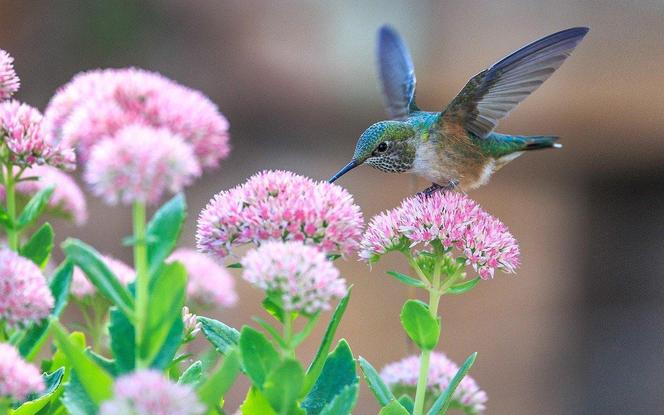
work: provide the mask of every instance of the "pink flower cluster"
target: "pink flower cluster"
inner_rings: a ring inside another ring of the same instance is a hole
[[[32,180],[20,181],[16,186],[17,193],[28,199],[41,190],[50,186],[54,186],[54,191],[49,202],[48,207],[54,214],[61,214],[71,219],[78,225],[84,224],[87,220],[87,206],[85,198],[82,191],[71,176],[51,166],[36,166],[25,170],[21,177],[26,178],[35,177],[39,180]],[[0,184],[0,199],[5,199],[5,194],[4,187]]]
[[[417,384],[420,367],[420,356],[414,355],[388,365],[381,371],[381,379],[393,390],[414,390]],[[445,389],[460,368],[444,354],[439,352],[432,352],[430,358],[430,365],[428,375],[428,386],[432,394],[438,397]],[[465,376],[453,394],[453,403],[462,407],[465,412],[476,414],[483,412],[486,408],[487,394],[481,390],[473,378]]]
[[[201,325],[196,314],[192,313],[187,306],[184,306],[182,310],[182,317],[184,325],[184,334],[185,341],[188,339],[192,339],[199,333],[201,329]]]
[[[455,192],[438,192],[428,197],[418,196],[407,199],[397,208],[380,214],[372,218],[361,242],[360,258],[373,262],[381,255],[395,249],[408,249],[420,244],[426,245],[439,240],[444,248],[457,248],[483,279],[492,278],[496,268],[509,273],[514,272],[519,263],[519,248],[517,242],[503,223],[480,208],[478,204],[462,194]]]
[[[96,293],[96,289],[91,283],[80,268],[76,267],[73,273],[71,288],[70,292],[75,298],[82,299],[93,295]],[[135,279],[135,274],[134,270],[123,262],[105,254],[102,258],[105,263],[121,283],[126,286]]]
[[[253,176],[244,184],[218,194],[211,200],[199,216],[197,235],[197,245],[200,251],[216,255],[223,258],[231,252],[233,245],[240,245],[253,242],[257,245],[266,240],[299,241],[316,246],[326,253],[337,252],[348,255],[357,248],[363,225],[363,218],[359,207],[354,204],[352,196],[344,189],[336,185],[325,182],[315,182],[308,178],[284,171],[264,171]]]
[[[0,102],[0,138],[6,145],[9,151],[9,161],[13,164],[23,167],[48,164],[66,170],[73,170],[75,166],[75,155],[72,149],[62,149],[58,146],[47,143],[44,138],[41,113],[36,109],[26,104],[19,103],[18,101],[11,100]]]
[[[13,67],[13,58],[4,50],[0,49],[0,100],[4,100],[9,98],[20,88],[20,81]]]
[[[179,137],[190,146],[200,165],[205,168],[216,167],[221,159],[225,158],[229,152],[228,122],[209,99],[199,92],[185,87],[156,73],[134,68],[95,70],[78,74],[67,84],[60,88],[49,103],[45,113],[45,126],[50,139],[76,148],[82,160],[86,162],[92,151],[92,147],[101,140],[113,137],[124,127],[132,124],[166,130]]]
[[[114,137],[102,140],[93,147],[84,174],[84,179],[90,187],[93,193],[112,206],[118,203],[129,204],[137,201],[155,204],[167,190],[174,193],[181,190],[201,174],[200,167],[194,156],[192,148],[179,137],[164,129],[158,129],[134,124],[120,129]]]
[[[193,390],[189,387],[171,382],[157,370],[149,369],[143,369],[121,377],[117,379],[114,385],[114,397],[110,400],[103,402],[100,408],[100,415],[118,415],[122,414],[145,415],[201,415],[205,413],[205,406],[201,404]]]
[[[284,242],[270,241],[262,244],[259,248],[249,251],[241,262],[244,268],[243,278],[268,294],[280,296],[284,310],[302,312],[312,314],[321,310],[326,310],[330,308],[330,301],[334,298],[343,297],[347,292],[345,280],[340,277],[338,271],[322,252],[313,247],[305,245],[298,241]]]
[[[31,322],[40,320],[48,316],[54,304],[53,296],[39,267],[29,260],[6,248],[1,248],[0,253],[0,299],[0,319],[4,319],[10,327],[23,326]]]
[[[42,377],[37,368],[29,364],[21,358],[16,348],[6,343],[0,343],[0,399],[7,397],[13,400],[21,401],[25,400],[30,393],[41,392],[45,390],[45,385]]]
[[[235,282],[232,276],[225,267],[221,266],[209,257],[192,249],[180,248],[173,252],[168,261],[178,261],[182,263],[187,270],[188,276],[187,294],[188,298],[203,305],[223,307],[232,307],[237,301],[238,297],[235,291]]]

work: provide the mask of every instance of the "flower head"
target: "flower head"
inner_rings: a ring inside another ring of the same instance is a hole
[[[9,98],[20,88],[20,81],[13,67],[13,58],[4,50],[0,49],[0,100],[4,100]]]
[[[95,294],[96,290],[80,268],[76,267],[73,273],[71,288],[71,294],[78,299],[82,299]],[[105,254],[102,258],[105,263],[121,283],[126,286],[135,279],[135,271],[123,262]]]
[[[445,249],[457,249],[467,262],[475,268],[483,279],[492,277],[496,268],[501,269],[506,272],[514,272],[519,263],[519,248],[517,242],[503,223],[480,208],[478,204],[463,194],[452,192],[438,192],[428,197],[417,196],[407,199],[396,209],[379,214],[372,219],[361,242],[360,258],[371,261],[391,250],[412,248],[418,245],[428,245],[437,240]]]
[[[257,287],[265,291],[267,295],[279,297],[285,311],[297,311],[312,314],[320,310],[326,310],[330,308],[330,302],[332,298],[340,298],[346,294],[346,283],[339,275],[338,271],[322,252],[313,247],[305,245],[298,241],[284,242],[270,241],[263,244],[258,248],[250,251],[241,261],[244,269],[243,278]]]
[[[178,261],[182,263],[187,271],[188,277],[187,296],[198,303],[223,307],[232,307],[237,301],[237,295],[234,288],[235,282],[232,275],[223,267],[206,255],[198,252],[192,249],[180,248],[173,252],[167,261]]]
[[[75,166],[75,154],[71,149],[64,150],[56,145],[51,145],[44,140],[42,124],[42,115],[38,110],[28,105],[12,100],[10,101],[0,102],[0,140],[4,141],[9,151],[9,161],[16,165],[23,167],[46,164],[67,170],[73,170]]]
[[[184,334],[185,341],[189,339],[193,339],[200,331],[201,325],[196,314],[192,313],[187,306],[184,306],[182,310],[182,317],[184,325]]]
[[[95,143],[114,136],[124,127],[133,124],[168,130],[171,134],[179,136],[191,146],[199,164],[205,168],[216,167],[221,159],[225,158],[229,152],[228,122],[209,99],[199,92],[185,87],[156,73],[134,68],[95,70],[78,74],[67,84],[60,88],[48,105],[46,112],[46,130],[51,140],[76,147],[82,160],[87,161]]]
[[[36,166],[25,170],[22,177],[35,177],[39,179],[33,180],[20,181],[16,186],[17,193],[28,199],[38,192],[50,186],[54,187],[53,193],[49,201],[48,206],[53,213],[60,214],[72,219],[77,225],[81,225],[85,223],[87,219],[87,206],[85,198],[82,191],[72,177],[56,168],[51,166]],[[0,185],[0,199],[4,199],[5,195],[4,187]]]
[[[412,393],[417,385],[421,357],[414,355],[388,365],[382,370],[380,375],[383,381],[396,393]],[[447,387],[460,368],[444,354],[439,352],[432,352],[430,356],[430,365],[428,375],[428,388],[433,397],[438,397]],[[486,393],[480,389],[475,381],[470,376],[465,376],[453,394],[453,403],[462,407],[464,411],[476,414],[484,411],[487,398]]]
[[[24,361],[15,347],[5,343],[0,343],[0,399],[7,397],[13,400],[22,401],[31,393],[40,392],[44,391],[45,385],[42,377],[37,368]]]
[[[200,167],[194,156],[192,147],[177,136],[165,129],[158,129],[137,125],[130,125],[118,131],[115,137],[102,140],[93,147],[84,175],[85,180],[91,188],[94,194],[101,197],[109,204],[114,205],[118,203],[130,204],[136,201],[142,201],[151,204],[156,203],[166,191],[177,192],[190,183],[201,174]]]
[[[100,415],[117,415],[121,414],[144,415],[200,415],[205,412],[205,408],[198,399],[195,392],[189,387],[171,382],[157,370],[144,369],[123,376],[117,379],[113,387],[114,397],[110,400],[103,402],[100,409]]]
[[[5,319],[10,326],[23,326],[32,321],[38,321],[48,316],[54,304],[54,299],[47,285],[46,280],[38,266],[29,260],[6,248],[1,248],[0,253],[0,299],[0,319]]]
[[[353,198],[346,190],[336,185],[325,182],[317,182],[290,172],[280,171],[266,171],[254,175],[245,183],[232,189],[218,193],[200,214],[196,238],[199,250],[222,257],[227,256],[231,251],[233,245],[240,245],[252,242],[258,244],[265,240],[302,241],[309,245],[314,245],[326,253],[337,252],[348,254],[355,250],[361,235],[363,224],[363,218],[359,207],[353,203]]]

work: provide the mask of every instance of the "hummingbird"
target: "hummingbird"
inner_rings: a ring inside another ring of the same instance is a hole
[[[432,185],[422,193],[429,194],[436,191],[457,189],[465,192],[486,184],[494,172],[527,151],[561,147],[556,136],[526,136],[501,134],[493,131],[497,123],[552,75],[562,64],[589,31],[587,27],[574,27],[551,34],[525,46],[472,77],[454,99],[440,112],[423,111],[415,104],[415,90],[416,80],[413,62],[406,44],[394,29],[387,25],[380,28],[378,33],[377,52],[379,75],[389,120],[380,121],[367,128],[359,138],[351,161],[329,179],[330,184],[355,167],[366,164],[385,172],[399,173],[410,172],[431,181]]]

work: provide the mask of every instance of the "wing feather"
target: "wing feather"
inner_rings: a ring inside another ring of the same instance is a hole
[[[416,81],[413,62],[407,47],[397,32],[389,26],[384,26],[379,30],[377,54],[380,80],[385,101],[385,106],[391,119],[405,119],[412,109],[416,109],[414,102],[415,88]]]
[[[480,137],[485,137],[494,129],[500,119],[504,117],[554,73],[562,64],[587,33],[589,29],[584,27],[577,27],[558,32],[531,43],[499,61],[488,69],[471,78],[464,88],[452,101],[444,111],[442,116],[448,121],[461,123],[467,130]]]

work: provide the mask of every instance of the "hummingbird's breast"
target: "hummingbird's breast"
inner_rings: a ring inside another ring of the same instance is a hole
[[[496,161],[491,157],[486,157],[470,138],[465,130],[456,128],[452,126],[445,126],[441,128],[427,131],[420,135],[417,145],[416,155],[411,172],[434,183],[445,185],[452,181],[458,183],[458,187],[465,191],[473,189],[487,183],[496,167]]]

